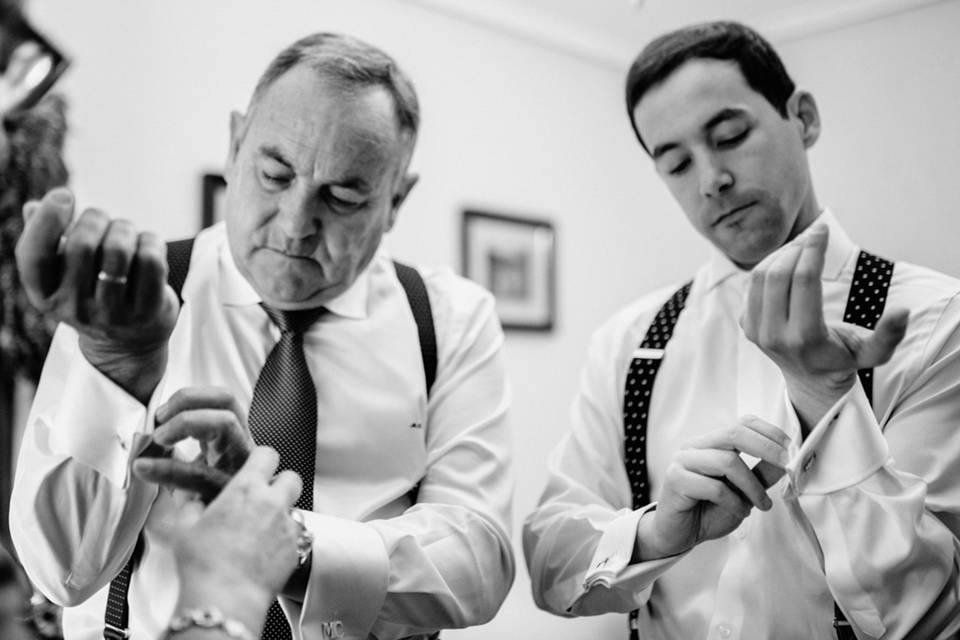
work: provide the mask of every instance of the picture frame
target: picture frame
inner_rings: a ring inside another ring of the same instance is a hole
[[[207,173],[202,175],[202,195],[201,218],[201,228],[209,227],[223,219],[224,213],[224,198],[226,183],[222,175],[213,173]]]
[[[494,294],[497,311],[504,329],[536,331],[549,331],[554,328],[556,308],[556,234],[553,224],[546,220],[471,209],[464,209],[462,225],[462,266],[464,276],[477,282]]]

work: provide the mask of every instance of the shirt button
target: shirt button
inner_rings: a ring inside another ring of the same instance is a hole
[[[807,473],[811,469],[815,462],[816,458],[816,452],[813,452],[807,459],[803,464],[802,471]]]
[[[730,638],[732,634],[732,630],[730,626],[726,624],[719,624],[717,629],[721,638]]]

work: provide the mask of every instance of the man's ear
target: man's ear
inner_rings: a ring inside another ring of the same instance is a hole
[[[787,101],[787,108],[788,116],[797,123],[802,141],[805,148],[809,149],[818,140],[821,130],[821,124],[818,107],[812,93],[797,88]]]
[[[229,144],[228,153],[225,165],[225,175],[230,175],[232,172],[233,165],[236,160],[238,152],[242,139],[246,132],[246,116],[235,110],[231,112],[229,125],[230,129],[229,136]]]
[[[420,177],[415,173],[407,173],[402,178],[392,198],[389,218],[388,223],[388,230],[393,228],[399,209]]]

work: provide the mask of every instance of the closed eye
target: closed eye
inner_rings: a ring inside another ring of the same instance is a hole
[[[737,134],[729,137],[716,140],[716,146],[720,149],[727,149],[735,147],[745,140],[750,131],[749,127]]]
[[[287,185],[290,181],[290,176],[286,174],[271,173],[266,171],[262,171],[261,176],[265,183],[268,185],[276,187],[281,187]]]
[[[689,167],[691,162],[689,158],[684,158],[684,159],[669,169],[668,170],[668,174],[675,176],[680,175]]]
[[[327,203],[339,211],[347,213],[357,210],[363,206],[365,202],[363,198],[355,194],[337,193],[337,188],[327,188],[323,196]]]

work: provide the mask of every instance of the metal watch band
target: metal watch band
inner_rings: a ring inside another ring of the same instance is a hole
[[[219,609],[211,607],[209,608],[192,608],[182,610],[172,618],[162,638],[164,640],[172,640],[178,633],[193,628],[222,630],[230,640],[257,640],[256,636],[243,624],[235,620],[226,618]]]

